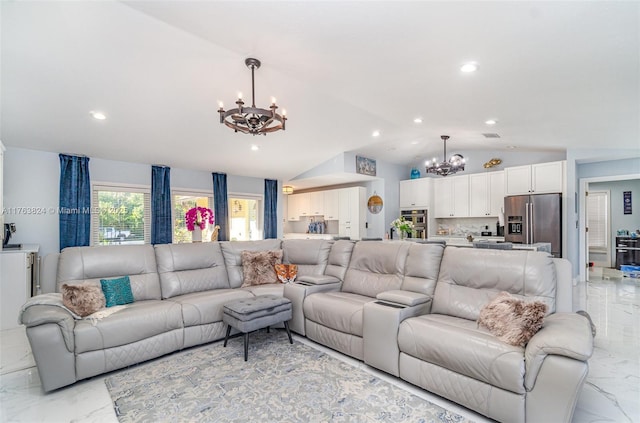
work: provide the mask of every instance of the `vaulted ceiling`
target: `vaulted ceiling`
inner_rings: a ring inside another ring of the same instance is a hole
[[[391,163],[412,165],[442,154],[441,134],[450,135],[449,150],[468,154],[476,150],[498,152],[515,147],[515,151],[562,151],[573,148],[605,148],[638,149],[640,140],[640,2],[335,2],[315,1],[285,2],[155,1],[39,2],[22,0],[1,2],[1,140],[8,146],[81,154],[109,159],[287,180],[343,152],[352,152]],[[238,92],[250,93],[250,73],[243,63],[248,56],[262,60],[262,67],[256,71],[256,104],[267,108],[273,95],[289,116],[286,131],[261,137],[235,133],[219,123],[218,101],[232,107]],[[475,73],[461,73],[460,66],[471,60],[480,66]],[[89,111],[105,112],[107,120],[94,120]],[[483,133],[497,133],[501,138],[486,138]],[[490,118],[498,121],[492,127],[484,123]]]

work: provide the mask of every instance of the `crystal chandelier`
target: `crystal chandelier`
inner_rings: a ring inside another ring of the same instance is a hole
[[[255,94],[254,71],[260,67],[261,63],[258,59],[248,57],[245,61],[246,66],[251,69],[252,92],[252,103],[251,107],[245,107],[241,94],[236,102],[237,108],[225,111],[221,102],[218,111],[220,115],[220,122],[237,132],[254,135],[266,135],[266,133],[273,132],[280,130],[285,130],[286,113],[283,109],[282,115],[276,112],[277,106],[273,97],[272,103],[269,109],[256,108],[255,103]]]
[[[465,160],[461,154],[454,154],[446,161],[438,163],[435,157],[432,162],[426,161],[426,173],[432,173],[443,176],[446,176],[450,174],[454,174],[459,171],[463,171],[465,167]],[[446,135],[442,135],[441,138],[444,142],[444,159],[445,161],[447,156],[446,149],[446,142],[450,137]]]

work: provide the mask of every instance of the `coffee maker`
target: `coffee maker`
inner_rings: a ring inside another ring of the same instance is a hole
[[[16,230],[15,224],[13,223],[6,223],[5,222],[4,227],[3,248],[16,248],[17,244],[9,244],[9,241],[12,235]]]

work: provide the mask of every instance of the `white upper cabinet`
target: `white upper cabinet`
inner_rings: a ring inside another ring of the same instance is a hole
[[[453,176],[445,177],[433,180],[434,192],[434,218],[465,217],[469,217],[469,175],[463,175],[461,176]]]
[[[308,213],[312,216],[317,216],[324,215],[324,191],[317,191],[309,193],[309,208]]]
[[[560,193],[564,191],[565,179],[565,161],[557,161],[530,165],[505,168],[506,195],[538,194],[549,193]]]
[[[421,178],[417,179],[407,180],[400,181],[400,209],[429,209],[431,201],[430,200],[432,192],[432,178]]]
[[[472,217],[498,216],[504,204],[504,171],[483,173],[469,175],[469,189],[470,197],[469,216]]]
[[[288,221],[299,221],[301,216],[300,211],[300,202],[301,196],[298,194],[292,194],[287,196],[287,201],[288,205],[287,206],[287,212],[288,210],[287,217]]]
[[[339,216],[339,190],[336,189],[332,190],[323,191],[324,197],[324,216],[325,220],[338,220]]]

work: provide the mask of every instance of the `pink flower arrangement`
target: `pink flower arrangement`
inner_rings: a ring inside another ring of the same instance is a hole
[[[203,230],[206,228],[206,224],[208,223],[212,225],[214,224],[214,215],[212,210],[208,208],[202,207],[194,207],[187,211],[185,215],[185,221],[188,231],[194,231],[196,226]]]

